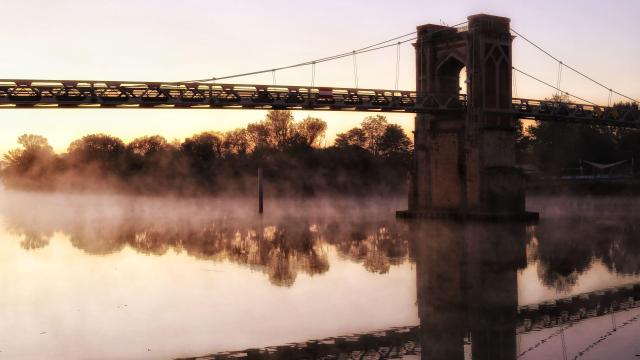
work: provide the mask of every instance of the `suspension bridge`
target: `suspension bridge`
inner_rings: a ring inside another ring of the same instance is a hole
[[[511,27],[510,19],[482,14],[470,16],[466,22],[452,26],[430,24],[417,27],[416,31],[352,51],[281,67],[207,79],[171,82],[27,79],[0,79],[0,109],[72,109],[111,108],[134,109],[252,109],[394,112],[415,113],[415,152],[408,211],[398,214],[409,217],[439,217],[529,219],[538,215],[525,212],[523,178],[515,163],[515,124],[518,119],[527,119],[626,128],[640,128],[640,113],[637,99],[622,93],[567,64]],[[519,315],[521,331],[554,326],[638,306],[637,286],[594,294],[586,294],[554,302],[521,309]],[[396,89],[363,89],[358,87],[357,55],[400,45],[412,41],[416,51],[416,90],[398,90],[399,52],[396,57]],[[558,63],[557,83],[552,84],[514,66],[512,62],[512,40],[520,38]],[[348,57],[353,58],[354,84],[352,88],[315,86],[315,65]],[[562,71],[573,72],[608,91],[608,105],[599,105],[562,88]],[[571,102],[512,97],[515,75],[529,78],[575,100]],[[288,86],[276,84],[275,72],[299,67],[310,67],[312,76],[309,85]],[[388,331],[395,344],[369,358],[388,358],[393,351],[410,353],[416,347],[401,345],[412,342],[405,335],[417,330]],[[271,72],[274,82],[269,85],[223,83],[219,81],[255,75]],[[351,340],[325,341],[325,348],[345,349]],[[460,71],[466,67],[467,94],[460,94]],[[611,104],[613,95],[624,99],[628,105]],[[247,354],[247,358],[273,358],[268,351],[264,357]],[[316,350],[322,347],[317,342],[306,346]],[[358,358],[365,356],[365,349]]]
[[[348,52],[286,66],[226,76],[176,82],[0,79],[0,109],[24,108],[37,109],[83,108],[228,109],[270,109],[415,113],[414,164],[411,179],[408,210],[397,214],[406,217],[436,217],[522,219],[535,219],[538,215],[525,210],[523,177],[515,162],[515,131],[518,118],[626,128],[640,128],[640,113],[637,100],[607,86],[559,59],[511,27],[509,18],[481,14],[468,17],[468,21],[451,26],[429,24],[418,27],[416,31]],[[358,87],[357,55],[397,46],[395,89],[362,89]],[[512,62],[512,40],[519,37],[558,63],[557,81],[555,85],[545,81],[514,66]],[[317,64],[349,57],[353,59],[354,88],[315,87],[315,68]],[[608,91],[609,104],[602,106],[561,88],[562,71],[572,71]],[[560,95],[578,100],[571,102],[512,97],[516,74],[540,82]],[[416,54],[416,89],[412,91],[399,90],[400,45],[412,41]],[[276,72],[299,67],[310,67],[312,80],[305,86],[286,86],[276,84]],[[222,83],[218,82],[265,73],[272,73],[273,85]],[[460,94],[460,71],[466,67],[466,94]],[[612,95],[625,99],[627,105],[611,105]]]

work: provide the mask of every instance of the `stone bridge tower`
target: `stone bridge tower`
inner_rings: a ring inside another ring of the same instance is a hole
[[[409,200],[409,211],[399,212],[399,216],[415,217],[506,218],[535,217],[536,214],[526,213],[522,173],[515,166],[515,120],[510,113],[512,96],[511,84],[512,78],[511,60],[512,40],[509,18],[481,14],[468,17],[468,28],[462,30],[451,27],[429,24],[418,27],[416,44],[416,71],[418,100],[432,108],[434,104],[443,109],[439,112],[417,113],[415,121],[415,152]],[[460,98],[460,71],[466,67],[467,103],[464,112],[464,99]]]

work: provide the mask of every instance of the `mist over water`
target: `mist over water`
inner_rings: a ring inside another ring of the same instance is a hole
[[[415,241],[423,238],[405,222],[395,220],[394,211],[405,207],[405,197],[266,199],[264,217],[257,216],[257,199],[243,197],[188,198],[17,192],[2,190],[0,194],[0,314],[0,351],[11,358],[36,358],[45,354],[54,358],[107,358],[138,359],[167,358],[274,345],[418,323]],[[637,244],[639,204],[635,198],[586,198],[566,197],[529,197],[529,209],[543,212],[540,223],[525,226],[526,262],[517,274],[518,304],[525,305],[639,281],[640,248]]]

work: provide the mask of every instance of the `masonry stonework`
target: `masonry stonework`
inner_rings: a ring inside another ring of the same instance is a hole
[[[462,30],[451,27],[430,24],[418,27],[418,36],[415,44],[416,54],[416,83],[418,99],[426,103],[448,104],[442,112],[418,113],[415,120],[415,152],[409,200],[409,210],[403,215],[414,216],[442,216],[505,215],[517,217],[526,214],[525,209],[523,177],[515,162],[516,119],[510,114],[512,100],[511,85],[511,45],[510,22],[508,18],[480,14],[468,17],[468,28]],[[467,98],[460,97],[460,72],[466,67],[466,78]]]

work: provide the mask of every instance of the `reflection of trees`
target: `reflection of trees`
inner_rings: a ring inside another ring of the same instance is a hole
[[[360,223],[334,222],[327,225],[326,231],[332,236],[326,240],[337,247],[341,255],[353,261],[359,262],[363,262],[366,269],[372,272],[385,273],[389,270],[390,266],[397,264],[408,256],[408,245],[407,234],[395,223],[382,224],[378,223]]]
[[[174,219],[170,221],[155,221],[134,216],[116,217],[103,216],[85,217],[79,216],[63,217],[52,223],[42,222],[31,223],[30,218],[8,217],[8,221],[13,232],[23,236],[22,247],[27,250],[45,247],[54,232],[60,232],[68,236],[73,246],[93,255],[105,255],[118,252],[127,247],[145,255],[163,255],[169,251],[182,252],[201,260],[228,261],[246,266],[267,274],[271,282],[280,286],[291,286],[300,272],[311,276],[324,273],[329,270],[328,251],[332,245],[341,257],[362,263],[368,271],[386,273],[392,265],[404,261],[408,252],[402,225],[394,223],[372,222],[368,223],[350,222],[325,223],[290,217],[283,218],[267,225],[257,221],[223,219],[215,221],[205,220]]]
[[[543,221],[535,227],[533,232],[536,239],[533,254],[533,260],[538,260],[538,274],[545,285],[552,286],[558,289],[567,291],[575,284],[579,275],[590,268],[593,260],[599,260],[612,272],[628,275],[635,275],[640,274],[640,245],[637,241],[637,235],[640,231],[637,220],[623,217],[613,220],[604,219],[600,220],[592,217],[586,219],[579,218]]]
[[[49,238],[47,235],[37,232],[25,232],[24,237],[20,244],[23,249],[30,250],[34,250],[39,249],[45,247],[49,244]]]

